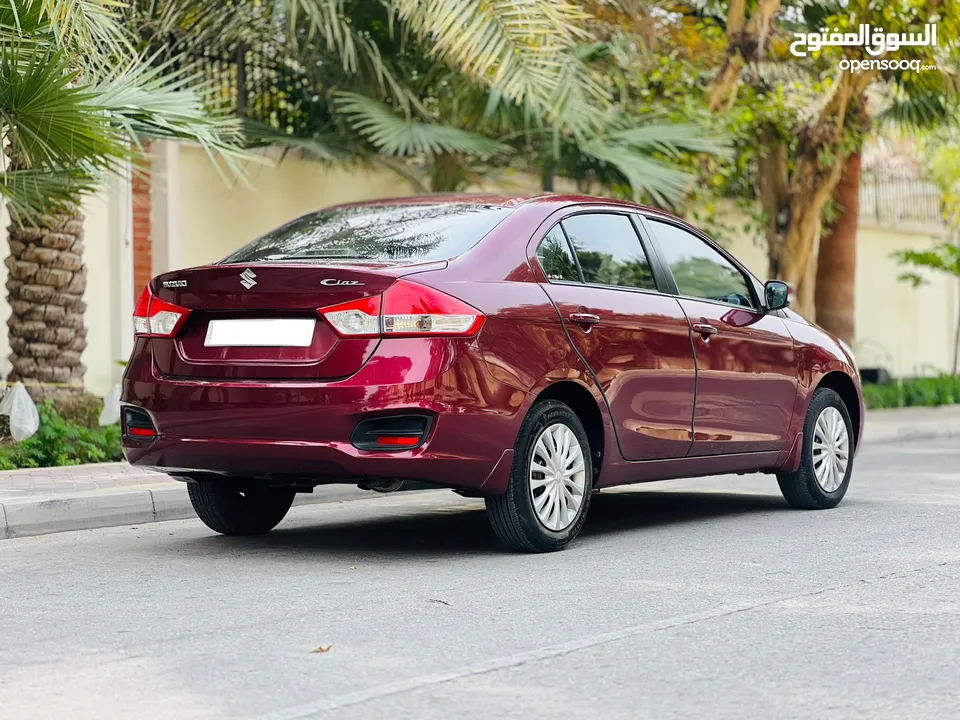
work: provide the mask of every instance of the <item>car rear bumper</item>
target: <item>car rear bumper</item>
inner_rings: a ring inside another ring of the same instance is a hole
[[[148,412],[159,435],[149,442],[124,437],[124,455],[133,464],[188,477],[218,474],[311,483],[348,482],[376,478],[400,478],[489,493],[504,491],[515,439],[527,401],[526,393],[496,380],[488,371],[475,342],[467,340],[397,338],[382,341],[371,359],[351,378],[331,382],[259,381],[209,381],[161,376],[154,364],[148,341],[140,338],[124,377],[122,403]],[[426,440],[416,449],[392,451],[360,450],[349,443],[352,432],[363,419],[413,413],[425,414],[433,418]]]

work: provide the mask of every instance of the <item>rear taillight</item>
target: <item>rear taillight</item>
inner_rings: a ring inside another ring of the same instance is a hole
[[[137,336],[173,337],[182,326],[189,313],[188,309],[153,296],[148,285],[143,291],[136,305],[133,317],[134,331]]]
[[[404,280],[398,280],[380,295],[322,308],[318,311],[340,335],[345,337],[410,336],[471,336],[478,332],[486,318],[480,311],[458,299],[433,288]]]

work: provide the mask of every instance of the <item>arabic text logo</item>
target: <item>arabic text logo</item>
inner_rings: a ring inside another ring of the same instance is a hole
[[[926,24],[924,33],[885,33],[882,28],[873,28],[868,24],[859,24],[857,32],[841,33],[836,27],[831,34],[828,28],[823,28],[820,33],[793,33],[797,39],[790,46],[790,53],[798,57],[806,57],[807,51],[816,52],[825,47],[863,47],[869,55],[878,57],[890,52],[895,52],[902,47],[933,47],[937,46],[937,24]]]

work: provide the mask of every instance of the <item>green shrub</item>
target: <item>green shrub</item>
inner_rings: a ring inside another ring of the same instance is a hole
[[[941,375],[936,377],[907,379],[887,385],[864,384],[863,393],[866,406],[871,409],[906,407],[928,407],[960,403],[960,376]]]
[[[55,407],[52,399],[46,399],[37,405],[40,421],[38,432],[24,442],[0,448],[0,469],[5,470],[24,468],[62,466],[123,460],[119,423],[105,427],[87,427],[65,419]]]

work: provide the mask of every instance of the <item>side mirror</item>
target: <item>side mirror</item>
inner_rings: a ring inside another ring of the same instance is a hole
[[[784,282],[776,280],[772,280],[765,283],[764,288],[766,310],[772,311],[787,307],[789,304],[789,286]]]

